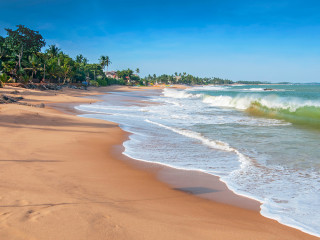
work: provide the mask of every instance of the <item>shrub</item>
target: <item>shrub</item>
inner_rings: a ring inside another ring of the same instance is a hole
[[[126,81],[123,79],[119,79],[118,82],[119,85],[126,85]]]
[[[108,85],[106,79],[102,78],[100,79],[98,78],[96,82],[97,82],[99,86],[107,86]]]
[[[92,80],[90,82],[90,86],[98,87],[99,85],[100,84],[96,81]]]
[[[2,83],[6,83],[7,82],[9,77],[4,73],[0,73],[0,81],[2,81]]]

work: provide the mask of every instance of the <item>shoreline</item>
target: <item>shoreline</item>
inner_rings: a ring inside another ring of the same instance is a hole
[[[1,190],[7,189],[8,195],[1,198],[2,229],[0,235],[6,239],[27,239],[31,238],[44,239],[57,239],[68,236],[67,239],[101,239],[106,236],[110,239],[175,239],[183,237],[187,239],[212,239],[213,235],[217,239],[232,239],[236,236],[245,239],[252,238],[271,239],[319,239],[292,228],[287,227],[273,220],[267,219],[256,212],[210,201],[173,189],[156,179],[153,173],[140,169],[135,169],[125,161],[118,161],[123,158],[115,149],[120,148],[128,136],[118,125],[102,120],[81,118],[48,108],[39,109],[16,105],[0,106],[2,115],[0,133],[8,138],[2,149],[2,161],[4,174],[0,177],[2,181]],[[14,139],[19,139],[18,145],[22,144],[18,153],[12,145]],[[12,170],[16,174],[20,173],[21,179],[17,179],[11,174]],[[81,104],[81,99],[72,99],[67,97],[65,102],[73,100]],[[43,142],[50,136],[51,143]],[[87,103],[96,101],[90,98]],[[30,157],[40,160],[30,160]]]
[[[176,166],[158,162],[135,158],[125,153],[125,148],[122,144],[123,149],[122,154],[125,155],[125,161],[132,165],[133,167],[154,173],[159,180],[165,183],[170,187],[174,189],[180,190],[179,186],[182,184],[189,183],[197,179],[190,176],[195,175],[201,179],[206,179],[207,182],[200,180],[202,185],[206,185],[204,191],[210,191],[210,187],[215,186],[219,186],[219,191],[226,191],[228,194],[210,194],[206,192],[201,193],[196,189],[181,188],[183,191],[189,194],[192,194],[198,197],[221,203],[259,212],[260,215],[266,218],[277,221],[280,224],[297,230],[315,237],[319,237],[318,235],[293,225],[283,223],[277,218],[266,216],[261,213],[261,207],[264,202],[257,199],[256,198],[245,193],[240,193],[235,190],[231,189],[227,182],[223,181],[219,176],[204,171],[200,169],[190,169],[180,168]],[[125,141],[130,141],[130,137],[133,133],[123,128],[117,122],[113,122],[118,124],[121,129],[128,134],[129,139]],[[177,176],[171,177],[165,172],[173,172],[172,175],[176,174]],[[158,94],[155,89],[145,88]],[[149,95],[155,96],[150,92],[142,96]],[[85,114],[93,114],[90,112],[82,111]],[[133,101],[130,98],[123,101]],[[146,104],[154,104],[152,101]],[[159,173],[162,169],[164,173]]]
[[[120,146],[114,146],[113,155],[114,153],[115,158],[119,158],[119,154],[122,156],[121,159],[133,167],[139,169],[153,173],[158,180],[169,185],[169,187],[202,198],[217,202],[255,211],[260,212],[262,203],[256,199],[236,193],[229,188],[226,183],[221,180],[219,176],[214,175],[201,170],[189,170],[158,162],[154,162],[135,158],[126,154],[124,144],[126,141],[130,141],[130,137],[133,133],[123,129],[117,122],[112,122],[118,125],[127,137],[125,141]],[[67,114],[73,114],[80,117],[83,114],[87,114],[88,112],[76,109],[79,103],[54,103],[49,106]],[[208,190],[208,192],[200,193],[199,194],[198,189],[178,188],[187,182],[190,184],[194,185],[193,180],[202,185],[204,184],[203,191]],[[94,96],[95,102],[102,102],[102,98],[104,94]],[[142,90],[152,90],[154,94],[158,89],[145,88]],[[214,194],[210,194],[210,188],[215,188]],[[111,94],[112,96],[112,92],[106,92],[105,94]],[[216,193],[216,191],[223,192],[222,194]],[[169,175],[174,175],[178,173],[178,177]],[[141,89],[136,89],[136,91],[141,91]],[[208,181],[212,184],[211,185],[207,183]],[[120,90],[120,91],[127,92],[127,91]]]

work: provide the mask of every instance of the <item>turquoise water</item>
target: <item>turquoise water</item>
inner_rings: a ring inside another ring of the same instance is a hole
[[[247,111],[258,116],[271,117],[271,118],[282,119],[294,123],[316,128],[320,128],[320,85],[261,85],[257,86],[251,85],[246,85],[244,86],[237,86],[227,87],[220,91],[213,91],[201,90],[197,92],[205,95],[205,101],[210,103],[210,100],[216,106],[233,107]],[[220,96],[220,100],[216,98]]]
[[[145,161],[156,162],[184,169],[195,169],[219,176],[234,192],[256,199],[262,203],[261,215],[275,219],[282,223],[315,235],[320,236],[320,85],[275,85],[269,86],[245,85],[243,86],[214,86],[196,87],[185,90],[164,89],[162,96],[142,97],[137,93],[113,93],[114,96],[125,95],[137,100],[160,103],[147,105],[143,104],[128,105],[121,102],[113,102],[107,101],[89,105],[82,105],[77,108],[91,113],[83,116],[104,119],[120,123],[122,128],[133,133],[125,144],[125,154],[131,157]]]

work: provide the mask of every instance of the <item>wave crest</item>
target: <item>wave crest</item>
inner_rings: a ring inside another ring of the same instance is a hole
[[[201,94],[195,94],[189,93],[184,90],[178,90],[165,88],[163,91],[163,95],[166,97],[175,98],[198,98],[204,96]]]
[[[235,108],[240,110],[244,110],[252,114],[257,115],[265,116],[273,118],[285,120],[293,123],[297,123],[311,125],[316,126],[320,128],[320,101],[303,100],[295,98],[289,98],[281,97],[274,95],[263,96],[255,95],[239,95],[235,97],[225,96],[210,96],[206,95],[203,99],[203,102],[211,105],[217,107],[224,107]]]

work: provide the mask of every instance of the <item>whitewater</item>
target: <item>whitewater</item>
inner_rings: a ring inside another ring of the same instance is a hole
[[[218,176],[235,193],[255,199],[262,203],[261,210],[262,215],[276,220],[283,224],[294,227],[310,234],[320,237],[320,85],[282,85],[266,86],[245,85],[241,86],[215,86],[193,87],[183,90],[171,89],[167,88],[158,96],[147,96],[141,97],[135,93],[112,93],[116,95],[124,95],[141,103],[131,104],[113,101],[104,101],[93,104],[77,106],[77,109],[89,112],[81,116],[103,119],[119,123],[123,129],[132,133],[129,140],[124,143],[125,150],[124,154],[136,159],[159,163],[182,169],[201,171]]]

